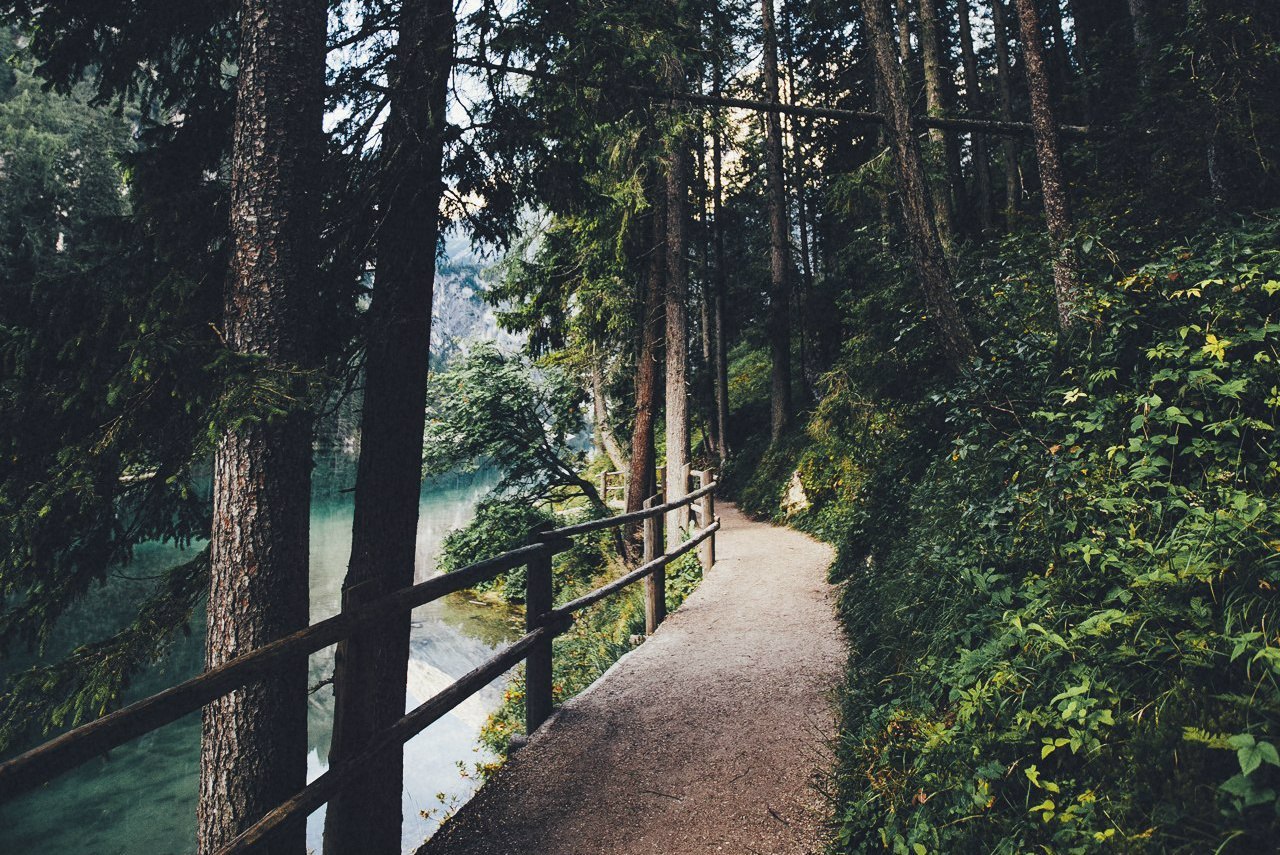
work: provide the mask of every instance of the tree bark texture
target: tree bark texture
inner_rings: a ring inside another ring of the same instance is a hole
[[[1001,121],[1013,122],[1011,66],[1009,50],[1009,36],[1005,0],[991,0],[997,67],[997,87]],[[1021,201],[1022,187],[1019,166],[1019,147],[1014,139],[1007,137],[1002,141],[1005,176],[1006,216],[1018,210]]]
[[[771,439],[776,442],[788,428],[792,417],[790,307],[791,302],[789,237],[790,223],[786,198],[781,117],[771,111],[764,116],[766,129],[766,179],[769,203],[770,233],[770,268],[771,282],[767,323],[771,357]],[[766,100],[779,102],[778,44],[774,16],[773,0],[761,0],[763,48],[763,74]]]
[[[321,0],[244,0],[240,5],[240,52],[231,162],[231,230],[234,244],[224,306],[224,337],[233,352],[254,355],[274,378],[295,377],[313,365],[316,316],[314,245],[318,193],[316,178],[321,151],[327,5]],[[245,420],[227,429],[217,445],[214,466],[206,666],[211,668],[306,627],[308,619],[308,545],[312,417],[301,404],[290,413]],[[307,664],[300,660],[269,679],[240,689],[206,706],[203,712],[198,812],[198,851],[214,852],[305,785],[307,742]],[[275,838],[270,853],[302,853],[306,847],[303,829]]]
[[[934,213],[939,237],[946,252],[953,253],[957,234],[957,201],[962,186],[959,150],[955,135],[939,128],[931,128],[928,133],[929,145],[929,160],[939,165],[940,179],[930,182]],[[920,24],[920,40],[923,66],[926,112],[931,116],[942,116],[948,113],[947,77],[951,72],[945,60],[936,4],[937,0],[918,0],[918,16]]]
[[[985,134],[975,133],[971,135],[972,155],[977,215],[982,232],[989,232],[994,226],[994,213],[988,141]],[[958,0],[959,32],[965,83],[965,106],[970,113],[979,114],[983,111],[983,100],[976,54],[972,35],[969,0]]]
[[[1044,61],[1041,31],[1034,0],[1015,0],[1019,15],[1026,78],[1029,92],[1043,200],[1048,230],[1054,252],[1054,285],[1059,323],[1062,330],[1069,330],[1073,323],[1078,295],[1078,263],[1072,243],[1072,224],[1066,191],[1056,122],[1049,95],[1047,72]]]
[[[660,195],[655,187],[650,191],[652,214],[649,221],[652,232],[642,300],[642,311],[639,325],[640,339],[635,378],[635,409],[626,495],[626,509],[629,514],[642,510],[644,501],[657,492],[654,426],[661,383],[660,366],[664,336],[666,211],[665,188]]]
[[[894,53],[885,0],[867,0],[863,6],[871,48],[887,113],[887,128],[891,142],[898,179],[898,191],[904,224],[930,318],[938,332],[948,360],[952,365],[959,365],[975,351],[969,332],[954,296],[946,259],[935,229],[924,173],[923,159],[913,129],[900,70]]]
[[[455,23],[452,0],[427,0],[403,5],[400,16],[388,115],[382,134],[375,278],[365,339],[365,382],[351,552],[343,593],[362,586],[364,600],[414,583],[436,249],[438,243],[448,76],[452,67]],[[407,613],[338,647],[335,677],[335,720],[330,763],[352,756],[405,713],[410,617]],[[403,748],[398,746],[388,752],[375,771],[355,781],[327,806],[324,847],[326,855],[363,853],[395,855],[401,851]]]

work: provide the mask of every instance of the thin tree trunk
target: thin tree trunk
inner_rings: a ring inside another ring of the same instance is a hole
[[[1073,324],[1077,300],[1078,263],[1071,240],[1072,226],[1065,186],[1056,121],[1049,97],[1048,82],[1041,41],[1041,31],[1034,0],[1015,0],[1019,14],[1026,76],[1029,91],[1041,185],[1048,230],[1055,255],[1054,262],[1055,295],[1060,326],[1063,331],[1069,330]]]
[[[233,353],[251,355],[274,382],[288,383],[287,396],[305,399],[292,377],[313,366],[316,336],[314,236],[319,193],[314,189],[321,151],[327,5],[321,0],[244,0],[240,5],[240,52],[231,161],[231,225],[233,249],[224,307],[224,336]],[[209,669],[305,627],[308,621],[308,550],[312,421],[310,409],[300,403],[291,413],[236,421],[219,439],[214,462],[206,663]],[[203,710],[197,840],[200,853],[213,853],[305,785],[307,745],[307,665],[301,660],[265,679],[211,702]],[[277,837],[266,852],[294,854],[306,850],[302,828]]]
[[[790,267],[789,240],[790,228],[786,197],[781,120],[777,113],[770,112],[765,115],[766,135],[766,173],[768,192],[770,224],[770,262],[771,282],[767,323],[771,357],[771,439],[776,442],[787,430],[792,416],[790,324]],[[761,0],[765,99],[776,103],[779,99],[778,49],[774,17],[773,0]]]
[[[659,193],[655,186],[649,193],[653,200],[650,224],[652,231],[644,288],[642,315],[639,326],[641,338],[635,377],[635,409],[626,495],[626,511],[632,513],[641,510],[645,500],[656,493],[656,465],[654,427],[660,389],[659,365],[662,355],[665,297],[665,272],[666,210],[665,193]]]
[[[969,332],[955,299],[945,256],[935,230],[924,174],[923,158],[913,129],[900,70],[894,53],[885,0],[867,0],[863,5],[870,44],[887,113],[887,126],[899,179],[898,192],[905,226],[929,314],[940,336],[947,358],[952,365],[959,365],[975,351]]]
[[[896,42],[898,57],[904,76],[908,106],[913,107],[922,89],[922,71],[913,51],[911,41],[912,28],[911,23],[911,0],[895,0],[897,37]]]
[[[971,31],[969,0],[958,0],[959,31],[966,91],[965,106],[970,113],[979,114],[983,113],[983,102],[975,48]],[[987,135],[976,133],[971,135],[974,178],[979,224],[983,232],[990,232],[994,223],[994,211]]]
[[[676,501],[688,493],[688,484],[680,475],[690,463],[690,432],[688,366],[689,345],[687,235],[688,149],[684,135],[680,133],[670,141],[667,159],[666,191],[667,195],[666,284],[665,295],[665,383],[666,501]],[[688,523],[687,507],[668,514],[667,539],[669,545],[676,546],[683,540],[682,530]]]
[[[1043,7],[1046,11],[1046,19],[1053,38],[1051,69],[1057,86],[1059,98],[1067,97],[1074,72],[1071,56],[1065,33],[1060,0],[1044,0]]]
[[[808,333],[808,301],[814,285],[814,273],[810,253],[811,249],[808,218],[806,157],[803,142],[808,136],[808,124],[803,118],[788,114],[788,124],[791,140],[792,181],[796,200],[796,216],[802,279],[795,299],[799,317],[796,325],[802,399],[807,402],[813,399],[808,370],[809,362]],[[784,3],[782,10],[784,34],[784,52],[787,86],[787,103],[793,105],[797,102],[796,91],[794,28],[788,5]]]
[[[722,464],[731,454],[729,443],[728,365],[725,308],[727,280],[723,214],[723,193],[722,180],[723,158],[722,130],[719,122],[713,127],[712,144],[712,165],[713,235],[715,259],[712,312],[714,323],[715,357],[715,391],[717,418],[720,433],[717,442],[717,448]],[[713,87],[717,97],[722,87],[722,71],[717,58],[713,73]]]
[[[591,369],[591,387],[593,406],[593,416],[598,444],[616,471],[627,471],[628,461],[618,442],[610,424],[607,399],[604,389],[604,373],[601,361],[603,357],[598,356]]]
[[[710,259],[711,230],[709,226],[710,206],[705,150],[707,137],[704,114],[699,113],[698,147],[696,152],[698,208],[699,286],[700,332],[702,351],[700,379],[700,411],[704,412],[706,429],[704,441],[709,452],[717,455],[720,432],[715,401],[715,383],[714,362],[715,358],[713,288],[711,282]],[[701,75],[698,86],[701,92]]]
[[[1148,0],[1128,0],[1128,5],[1141,85],[1144,90],[1149,86],[1154,52],[1154,42],[1152,25]]]
[[[448,77],[452,64],[455,24],[452,0],[426,0],[405,6],[401,12],[388,118],[383,130],[379,185],[380,209],[375,279],[366,332],[365,383],[350,560],[343,595],[364,600],[414,583],[436,247],[438,242],[443,148]],[[406,614],[338,646],[335,674],[335,715],[330,763],[361,752],[371,739],[404,715],[410,627]],[[401,851],[403,751],[399,745],[387,752],[375,771],[358,779],[328,804],[323,848],[327,855],[366,853],[393,855]]]
[[[992,0],[994,38],[997,63],[997,86],[1001,121],[1013,122],[1011,68],[1007,16],[1003,0]],[[1020,208],[1022,186],[1019,165],[1019,146],[1012,137],[1005,137],[1002,142],[1004,159],[1006,202],[1006,218],[1012,220],[1012,214]]]
[[[936,128],[931,128],[928,133],[931,160],[937,161],[941,167],[941,181],[930,181],[934,214],[940,239],[946,252],[954,253],[957,230],[956,224],[958,209],[956,202],[962,191],[960,156],[955,134]],[[943,116],[948,114],[947,84],[946,77],[951,72],[944,60],[942,42],[936,4],[936,0],[918,0],[918,13],[920,24],[920,39],[923,65],[926,112],[932,116]]]

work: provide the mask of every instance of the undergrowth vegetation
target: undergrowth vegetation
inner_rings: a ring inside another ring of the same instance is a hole
[[[862,334],[850,342],[804,430],[762,456],[761,444],[745,448],[729,480],[744,509],[799,525],[839,545],[834,577],[845,585],[841,610],[853,645],[839,747],[836,851],[948,852],[1271,852],[1280,836],[1280,687],[1280,503],[1276,430],[1280,397],[1280,229],[1273,214],[1206,225],[1191,238],[1153,240],[1152,230],[1094,221],[1079,247],[1088,262],[1088,324],[1064,344],[1046,312],[1047,254],[1036,238],[1018,234],[960,264],[962,294],[986,314],[973,319],[984,355],[957,376],[904,382],[927,355],[913,345],[915,318],[884,322],[895,287],[878,288],[843,307]],[[805,501],[783,511],[797,474]],[[895,278],[891,263],[880,261],[886,281]]]
[[[586,689],[645,636],[645,618],[642,587],[636,584],[579,613],[568,631],[553,642],[553,700],[557,705]],[[472,524],[447,536],[440,567],[447,572],[524,545],[530,532],[540,525],[568,525],[590,518],[590,510],[562,520],[543,508],[492,498],[480,504]],[[569,602],[609,582],[627,571],[615,550],[615,541],[609,530],[577,538],[571,548],[558,554],[552,563],[556,603]],[[512,737],[524,734],[525,698],[524,665],[515,670],[504,691],[503,702],[482,728],[479,740],[500,758],[509,753]],[[679,607],[702,579],[702,569],[695,553],[687,553],[666,567],[666,605],[670,612]],[[515,605],[524,603],[526,571],[520,567],[476,588]],[[480,766],[481,773],[491,772],[494,766]]]

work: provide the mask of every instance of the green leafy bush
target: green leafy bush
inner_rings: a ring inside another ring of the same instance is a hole
[[[997,253],[963,263],[963,290],[990,313],[974,322],[986,335],[983,358],[960,377],[893,391],[875,385],[873,355],[853,352],[827,380],[827,393],[784,465],[762,466],[747,494],[772,495],[798,470],[811,506],[790,520],[840,545],[835,575],[847,585],[841,609],[853,646],[839,747],[836,850],[915,852],[1261,852],[1280,840],[1280,637],[1276,632],[1280,583],[1280,460],[1275,436],[1280,398],[1280,229],[1273,218],[1214,226],[1154,252],[1140,247],[1141,234],[1100,226],[1080,245],[1091,263],[1088,322],[1066,349],[1044,310],[1048,279],[1035,241],[1008,240]]]
[[[442,572],[449,572],[527,545],[530,532],[541,526],[552,525],[557,521],[555,515],[541,508],[524,503],[491,496],[480,502],[473,520],[466,526],[448,534],[443,543],[443,551],[438,565]],[[491,581],[478,585],[475,590],[494,593],[508,603],[524,603],[526,568],[519,567]]]

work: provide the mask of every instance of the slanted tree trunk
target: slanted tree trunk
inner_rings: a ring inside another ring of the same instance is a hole
[[[618,471],[626,471],[628,467],[627,459],[614,434],[610,421],[607,398],[604,387],[604,369],[602,364],[603,356],[597,355],[591,369],[591,387],[593,406],[593,417],[598,445],[603,451],[614,469]]]
[[[923,161],[906,100],[904,83],[894,52],[885,0],[867,0],[863,5],[870,45],[887,114],[886,127],[892,146],[898,179],[898,191],[904,223],[930,319],[937,330],[949,362],[958,366],[975,351],[968,329],[954,297],[946,259],[935,229],[924,173]]]
[[[994,226],[994,211],[987,135],[976,133],[971,135],[973,167],[977,213],[980,227],[983,232],[989,232]],[[974,114],[983,114],[983,102],[975,48],[971,29],[969,0],[958,0],[959,31],[966,93],[965,104],[968,111]]]
[[[930,181],[934,215],[939,237],[946,252],[953,253],[957,234],[958,200],[962,193],[960,156],[955,134],[936,128],[929,128],[930,158],[941,166],[941,181]],[[950,70],[945,61],[936,4],[936,0],[918,0],[918,10],[926,108],[930,116],[948,115],[947,80]]]
[[[351,555],[343,595],[360,586],[362,601],[414,583],[436,247],[438,243],[448,76],[452,67],[455,21],[451,0],[426,0],[404,5],[398,25],[397,50],[389,83],[390,107],[382,135],[375,281],[368,316],[360,456],[357,471]],[[335,719],[330,762],[334,764],[363,750],[371,738],[404,715],[410,628],[408,613],[338,646],[335,676]],[[403,749],[396,745],[370,774],[360,777],[328,804],[323,847],[326,855],[400,853]]]
[[[789,243],[790,225],[786,199],[781,118],[776,112],[767,112],[765,116],[766,134],[766,180],[768,191],[770,226],[770,264],[771,282],[767,323],[771,357],[771,439],[776,442],[788,428],[792,417],[790,323],[790,264]],[[773,0],[761,0],[763,47],[763,72],[766,100],[776,104],[779,100],[778,48],[774,17]]]
[[[664,337],[666,212],[665,191],[655,186],[650,189],[651,209],[650,225],[652,237],[648,254],[639,327],[640,340],[635,379],[635,409],[626,495],[626,511],[632,513],[642,509],[644,501],[657,492],[654,427],[661,382],[659,368]]]
[[[1009,35],[1004,0],[992,0],[992,5],[995,50],[997,62],[997,87],[1001,121],[1013,122],[1011,66],[1009,50]],[[1007,135],[1002,141],[1005,178],[1006,206],[1006,218],[1010,219],[1020,206],[1022,193],[1022,186],[1019,165],[1019,149],[1016,139]]]
[[[727,282],[723,213],[723,190],[722,181],[723,159],[722,129],[718,120],[712,134],[712,170],[713,238],[715,262],[712,309],[714,328],[714,346],[715,402],[720,433],[717,443],[721,464],[730,456],[729,435],[728,371],[725,305]],[[714,94],[720,95],[722,87],[722,70],[717,57],[713,72]]]
[[[253,357],[270,382],[290,386],[282,391],[291,400],[307,400],[295,378],[312,366],[317,338],[315,245],[319,191],[315,185],[321,153],[327,5],[321,0],[244,0],[240,4],[240,52],[231,160],[231,267],[225,293],[223,334],[231,351]],[[312,416],[301,402],[285,415],[261,413],[226,428],[218,443],[214,460],[206,667],[212,668],[307,626]],[[197,839],[200,853],[213,853],[305,785],[307,744],[307,663],[298,660],[272,676],[209,703],[203,710]],[[276,837],[265,852],[301,854],[306,848],[303,828]]]
[[[1078,263],[1071,240],[1072,224],[1064,180],[1056,120],[1049,96],[1047,73],[1044,62],[1041,31],[1034,0],[1015,0],[1019,14],[1025,70],[1030,97],[1032,119],[1047,226],[1054,252],[1054,283],[1059,323],[1062,331],[1068,331],[1073,323],[1078,295]]]

